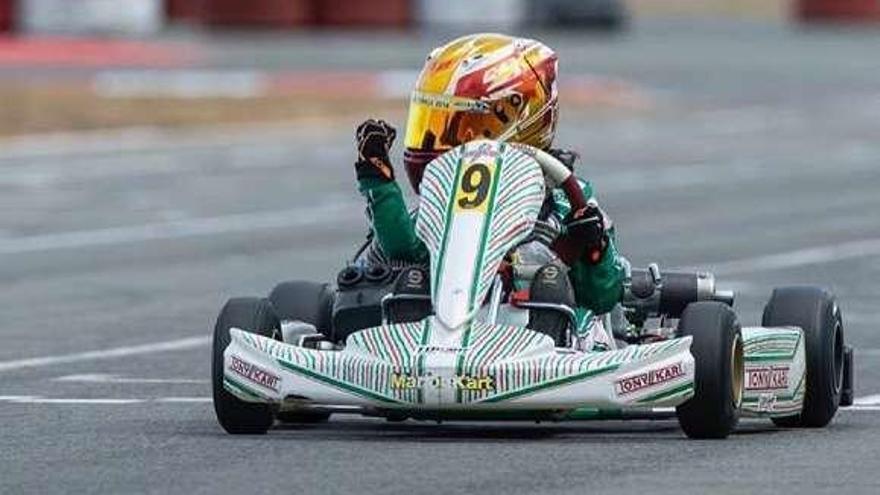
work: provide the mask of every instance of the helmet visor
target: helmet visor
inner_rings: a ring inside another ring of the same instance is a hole
[[[446,150],[477,138],[497,138],[514,122],[517,109],[505,99],[493,102],[446,95],[430,94],[417,91],[412,93],[405,139],[405,146],[410,149],[429,151]]]

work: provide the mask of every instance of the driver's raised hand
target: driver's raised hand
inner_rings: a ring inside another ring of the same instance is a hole
[[[388,181],[394,180],[394,172],[389,159],[389,152],[396,136],[396,131],[393,127],[383,120],[368,119],[359,125],[356,132],[356,140],[358,151],[358,157],[355,166],[358,179],[373,178]]]
[[[608,245],[608,238],[606,230],[606,220],[604,215],[595,200],[591,198],[585,207],[572,212],[563,220],[568,236],[586,256],[587,260],[592,264],[598,263]]]

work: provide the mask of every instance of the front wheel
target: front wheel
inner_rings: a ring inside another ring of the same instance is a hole
[[[841,314],[834,297],[830,292],[818,287],[803,286],[799,287],[785,287],[775,289],[763,312],[762,325],[766,327],[783,326],[794,326],[802,328],[806,354],[806,388],[801,414],[773,419],[775,424],[786,427],[824,427],[831,421],[840,404],[843,385],[845,354],[844,336]]]
[[[719,302],[696,302],[688,305],[682,313],[678,326],[679,336],[692,336],[691,350],[695,361],[695,373],[694,396],[688,401],[676,408],[677,415],[681,428],[689,438],[726,438],[736,426],[742,401],[744,368],[741,330],[734,312],[729,306]]]
[[[333,338],[331,316],[333,301],[333,294],[328,285],[314,282],[296,280],[279,283],[271,292],[269,296],[272,306],[280,319],[285,320],[297,320],[314,325],[316,330],[328,338]],[[277,414],[277,419],[283,423],[301,423],[305,424],[325,422],[329,419],[330,413],[322,412],[284,411]]]
[[[226,303],[220,313],[215,326],[213,341],[212,380],[214,409],[219,423],[229,434],[265,434],[274,421],[273,412],[268,404],[246,402],[239,399],[224,388],[224,353],[231,340],[229,330],[233,327],[267,337],[274,338],[279,330],[280,324],[268,300],[257,298],[233,298]]]

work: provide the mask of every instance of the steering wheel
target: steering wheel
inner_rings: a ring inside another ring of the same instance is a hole
[[[582,190],[573,172],[561,162],[550,154],[540,149],[525,144],[517,143],[509,143],[510,145],[535,159],[541,167],[544,175],[548,177],[560,187],[562,188],[568,199],[571,206],[571,211],[576,211],[587,206],[587,202]]]
[[[579,184],[573,172],[555,157],[544,151],[532,146],[510,143],[517,149],[529,155],[539,163],[545,176],[562,188],[571,206],[571,212],[576,212],[588,206],[587,201]],[[565,239],[555,245],[554,250],[564,263],[571,266],[580,255],[581,247],[571,239]]]

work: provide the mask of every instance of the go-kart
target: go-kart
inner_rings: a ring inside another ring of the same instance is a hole
[[[599,316],[576,306],[564,291],[547,290],[564,285],[567,270],[533,236],[547,188],[561,189],[574,209],[587,203],[570,170],[550,154],[524,146],[479,139],[457,147],[426,166],[417,212],[416,231],[430,253],[429,266],[392,269],[384,265],[351,264],[340,273],[335,286],[301,281],[281,282],[267,298],[234,298],[225,303],[214,329],[212,374],[214,406],[220,425],[230,433],[264,433],[278,420],[291,423],[324,421],[334,413],[352,413],[398,420],[521,420],[552,421],[615,418],[627,419],[676,417],[687,437],[724,438],[733,431],[740,416],[767,417],[783,427],[821,427],[830,422],[840,404],[852,403],[852,349],[845,344],[840,310],[831,292],[815,287],[777,288],[766,305],[761,327],[741,327],[733,308],[734,294],[717,289],[710,273],[661,272],[655,264],[641,270],[628,267],[622,303],[611,313]]]

